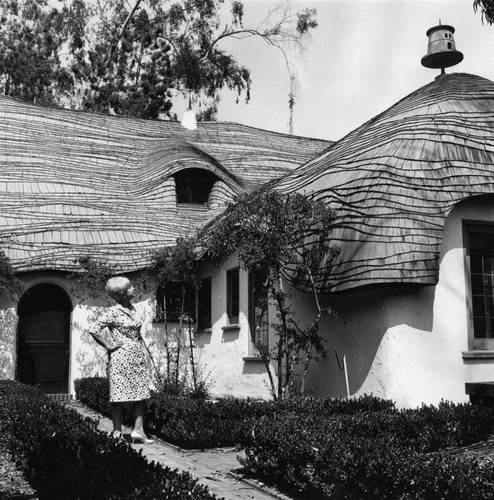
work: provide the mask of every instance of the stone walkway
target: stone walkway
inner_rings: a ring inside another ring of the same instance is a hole
[[[227,500],[234,500],[238,499],[247,500],[271,500],[275,498],[279,500],[291,500],[287,496],[258,482],[245,480],[233,471],[241,466],[236,458],[242,453],[231,449],[220,449],[208,450],[203,452],[194,450],[184,450],[156,438],[154,443],[149,445],[139,444],[131,445],[136,449],[142,449],[142,453],[147,459],[180,471],[186,471],[196,478],[200,484],[206,485],[211,493]],[[111,420],[93,411],[77,401],[71,401],[63,404],[76,410],[82,415],[99,421],[98,428],[105,432],[111,432],[112,428]],[[130,428],[124,428],[124,435],[130,441]]]

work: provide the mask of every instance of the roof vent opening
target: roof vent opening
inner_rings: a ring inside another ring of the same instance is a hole
[[[190,168],[176,172],[173,176],[175,179],[177,204],[184,204],[207,205],[212,188],[214,184],[218,179],[216,175],[206,170],[195,168]]]
[[[439,21],[439,25],[433,27],[428,30],[426,34],[429,38],[427,55],[421,59],[421,63],[424,67],[441,69],[441,74],[445,73],[444,69],[455,65],[459,63],[463,60],[463,54],[456,50],[453,34],[455,31],[454,27],[447,25],[442,25]]]

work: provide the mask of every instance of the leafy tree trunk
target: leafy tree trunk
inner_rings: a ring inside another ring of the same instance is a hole
[[[289,398],[293,371],[293,366],[292,351],[289,346],[290,340],[289,335],[290,337],[287,321],[288,312],[286,305],[286,295],[284,291],[282,278],[280,274],[278,281],[279,290],[278,294],[279,298],[279,311],[282,324],[283,338],[283,355],[285,362],[285,370],[283,388],[283,395],[285,398]],[[279,377],[283,379],[283,374],[279,372]]]
[[[278,313],[281,325],[278,331],[277,373],[278,381],[278,398],[281,399],[287,396],[286,392],[288,385],[289,370],[288,355],[289,357],[288,340],[287,315],[285,298],[281,286],[282,288],[281,277],[278,281],[278,289],[272,293],[275,297],[277,304]],[[283,372],[283,364],[285,364],[285,375]]]
[[[277,398],[293,396],[295,387],[294,379],[298,364],[302,362],[303,378],[301,386],[305,392],[309,361],[325,355],[324,341],[319,334],[319,323],[322,313],[338,316],[329,308],[321,308],[313,274],[317,275],[317,282],[327,283],[340,251],[330,240],[335,218],[335,213],[322,202],[298,193],[282,194],[275,190],[264,189],[240,197],[228,206],[220,221],[207,231],[208,243],[208,254],[214,262],[221,263],[236,251],[241,267],[250,273],[260,273],[267,277],[268,295],[276,309],[277,321],[271,324],[276,334],[276,342],[273,347],[271,359],[277,362]],[[318,312],[317,318],[310,324],[302,328],[296,320],[296,315],[288,301],[292,294],[285,291],[282,275],[289,279],[294,289],[313,292]]]
[[[167,371],[167,379],[170,379],[171,373],[171,355],[169,341],[168,325],[167,318],[166,294],[167,293],[163,289],[163,309],[164,321],[165,349],[167,365],[166,369]]]
[[[180,376],[180,364],[181,342],[181,328],[180,326],[179,331],[177,337],[176,349],[175,358],[175,383],[178,387]]]
[[[183,328],[184,307],[185,303],[185,287],[182,283],[182,295],[180,315],[179,324],[178,336],[177,341],[176,366],[176,373],[175,380],[178,386],[179,380],[180,356],[181,348],[181,344]]]
[[[189,342],[190,348],[190,358],[192,374],[193,382],[193,387],[195,391],[197,388],[197,382],[196,371],[194,353],[194,349],[192,333],[192,327],[191,323],[190,314],[188,316]]]
[[[303,397],[305,395],[306,381],[307,376],[310,363],[312,356],[313,347],[309,346],[308,350],[307,348],[306,354],[304,360],[304,366],[300,389],[300,393]]]
[[[260,355],[266,370],[270,382],[271,394],[276,401],[278,398],[277,392],[273,377],[271,365],[271,357],[264,349],[260,339],[260,330],[262,323],[262,321],[266,307],[264,304],[259,317],[259,321],[255,328],[255,332],[251,332],[251,339],[253,344],[258,351]]]
[[[283,346],[284,340],[282,336],[279,337],[278,344],[277,369],[278,381],[278,399],[283,399],[283,379],[282,375],[283,371]]]
[[[313,324],[318,327],[324,312],[321,306],[319,298],[319,294],[315,285],[313,274],[309,266],[305,264],[305,268],[312,290],[312,294],[316,303],[316,307],[318,312]],[[300,390],[301,394],[303,395],[305,394],[306,382],[307,377],[310,363],[313,358],[314,346],[314,342],[307,341],[307,346],[305,350],[305,355],[303,367],[303,371]]]

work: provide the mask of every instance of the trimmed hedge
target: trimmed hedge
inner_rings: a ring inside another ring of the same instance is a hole
[[[437,409],[426,408],[415,411],[364,413],[327,419],[318,417],[308,418],[290,414],[280,414],[268,419],[264,417],[254,424],[249,443],[243,444],[247,456],[240,460],[248,473],[269,483],[275,484],[299,498],[324,499],[484,499],[491,498],[494,485],[494,463],[479,466],[476,462],[468,463],[432,452],[446,444],[462,442],[477,435],[475,413],[469,411],[462,405],[459,414],[473,416],[472,427],[461,418],[455,420],[463,429],[464,433],[453,431],[452,436],[441,428],[448,415],[454,413],[454,406],[446,403]],[[439,431],[439,437],[430,438],[434,427]],[[420,421],[424,426],[424,436],[420,432]],[[413,425],[407,420],[412,415]]]
[[[185,447],[236,446],[245,449],[245,458],[241,460],[245,473],[281,488],[296,498],[373,499],[491,499],[494,486],[494,464],[490,463],[480,466],[476,462],[468,463],[437,453],[447,448],[467,445],[480,441],[487,415],[484,411],[469,404],[454,404],[447,402],[411,410],[397,410],[392,402],[369,396],[351,399],[303,398],[278,402],[265,402],[242,400],[203,401],[162,393],[152,395],[147,406],[147,427],[154,433],[166,440]],[[107,408],[108,384],[107,379],[84,379],[76,383],[77,397],[99,412]]]
[[[279,413],[295,413],[301,415],[318,415],[351,414],[367,411],[388,410],[394,408],[394,403],[369,396],[351,400],[324,398],[300,398],[279,402],[227,399],[212,401],[197,399],[162,392],[153,394],[146,404],[146,427],[152,433],[169,442],[188,449],[201,449],[217,447],[230,447],[242,443],[245,435],[250,433],[252,422],[263,416],[269,416]],[[101,377],[92,377],[76,380],[74,385],[77,398],[83,403],[106,416],[110,415],[108,379]],[[125,410],[125,419],[127,423],[132,424],[132,409],[129,405]]]
[[[272,413],[272,406],[266,403],[231,399],[216,402],[192,398],[165,393],[155,393],[146,403],[145,427],[149,432],[169,442],[187,449],[202,449],[218,447],[235,446],[241,438],[246,419],[255,418]],[[77,399],[91,408],[106,416],[110,416],[108,379],[99,377],[77,379],[74,384]],[[127,424],[132,424],[132,406],[124,406],[124,417]]]
[[[213,499],[217,497],[208,492],[207,487],[201,485],[188,473],[181,473],[148,461],[125,443],[113,439],[108,435],[97,430],[97,424],[89,419],[84,419],[75,411],[53,402],[34,388],[12,381],[0,381],[0,435],[4,445],[13,455],[41,500],[58,498],[87,500],[136,499]]]

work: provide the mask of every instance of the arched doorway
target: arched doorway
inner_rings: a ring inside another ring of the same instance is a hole
[[[72,303],[66,292],[58,286],[51,284],[38,284],[27,290],[20,300],[18,307],[18,346],[17,379],[21,382],[37,385],[44,392],[50,394],[68,393],[69,348],[70,328],[70,316],[72,309]]]

